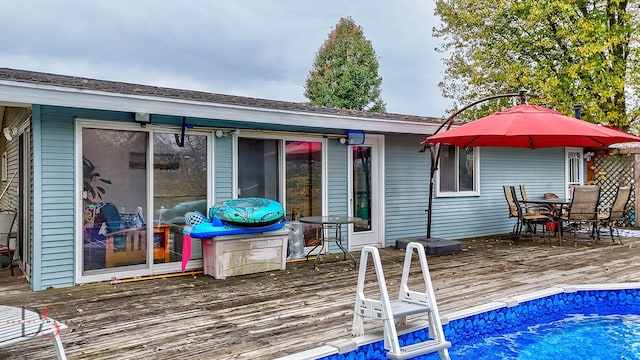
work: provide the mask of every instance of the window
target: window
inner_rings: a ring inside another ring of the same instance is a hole
[[[294,220],[300,217],[322,215],[323,203],[323,163],[322,159],[323,141],[315,141],[290,139],[238,138],[238,174],[237,181],[238,197],[262,197],[277,200],[283,204],[288,220]],[[309,248],[317,244],[318,234],[314,228],[305,227],[303,231],[304,244]]]
[[[477,148],[466,148],[462,149],[451,145],[441,145],[440,152],[439,181],[439,185],[438,189],[440,194],[445,193],[462,193],[466,194],[478,192],[478,165],[479,164],[478,157],[479,152]]]
[[[280,171],[279,160],[279,140],[265,139],[240,138],[238,142],[238,197],[246,198],[253,197],[262,197],[281,201],[280,196],[280,192],[279,175]]]
[[[238,143],[238,197],[262,197],[276,200],[283,203],[288,214],[294,209],[298,216],[317,216],[322,214],[322,142],[248,138],[239,138]],[[281,146],[284,146],[284,156],[279,155],[283,152]]]
[[[583,148],[565,148],[565,168],[566,190],[566,198],[570,200],[571,194],[571,190],[573,186],[579,185],[583,184],[584,175],[583,154]]]

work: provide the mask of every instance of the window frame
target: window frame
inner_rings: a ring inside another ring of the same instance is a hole
[[[75,229],[76,234],[75,277],[76,283],[82,284],[109,280],[117,270],[118,277],[124,278],[155,275],[175,272],[180,266],[180,262],[160,263],[155,265],[152,260],[143,266],[130,266],[115,270],[97,271],[93,273],[86,273],[83,268],[83,237],[84,233],[83,226],[83,186],[82,171],[83,139],[82,132],[84,128],[107,130],[118,130],[144,132],[148,133],[146,163],[153,164],[154,158],[153,133],[179,134],[179,129],[151,125],[141,128],[139,124],[115,121],[108,121],[83,117],[75,120],[75,142],[74,146],[75,166],[75,204],[74,211],[76,220]],[[206,136],[208,145],[207,154],[208,161],[207,172],[207,208],[211,207],[215,185],[213,181],[214,130],[197,130],[193,129],[189,131],[194,134]],[[150,209],[154,209],[153,188],[154,171],[152,167],[148,167],[146,175],[146,182],[147,200],[144,206],[144,218],[153,219],[155,214]],[[190,259],[190,267],[202,267],[202,259]],[[153,241],[153,232],[148,230],[148,241]],[[154,222],[147,221],[148,229],[153,229]],[[152,254],[148,255],[148,260],[153,258]]]
[[[435,178],[436,182],[435,187],[436,193],[436,197],[459,197],[480,196],[480,147],[473,147],[473,190],[469,191],[441,191],[440,188],[442,167],[441,169],[441,158],[438,159],[438,169]],[[456,187],[459,187],[459,165],[460,147],[453,145],[446,145],[455,147],[455,177],[457,182]],[[438,149],[440,152],[442,149]]]
[[[278,157],[280,184],[279,182],[280,199],[277,199],[284,207],[287,202],[286,185],[286,164],[285,147],[287,141],[307,141],[320,142],[322,145],[322,193],[321,197],[322,201],[322,214],[326,214],[328,206],[328,142],[326,138],[315,136],[310,136],[290,134],[282,134],[282,135],[271,133],[266,134],[262,133],[255,133],[247,131],[238,131],[236,141],[234,145],[234,172],[233,197],[238,198],[238,150],[239,150],[237,142],[240,138],[250,138],[268,140],[278,140],[279,158]],[[285,212],[292,210],[285,208]]]

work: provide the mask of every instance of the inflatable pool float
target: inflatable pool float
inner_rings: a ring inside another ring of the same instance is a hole
[[[278,221],[264,226],[258,226],[254,225],[250,227],[245,227],[232,224],[224,221],[217,216],[210,219],[197,211],[185,213],[185,225],[183,231],[182,258],[182,272],[184,272],[191,255],[191,238],[203,239],[226,235],[233,235],[257,233],[273,231],[278,230],[284,227],[286,222],[283,216]]]
[[[281,222],[284,217],[284,207],[278,202],[270,199],[262,198],[239,198],[225,201],[221,204],[214,207],[209,210],[209,218],[213,219],[218,218],[227,224],[236,225],[243,227],[262,227]]]
[[[283,217],[280,217],[277,222],[273,222],[268,225],[258,226],[254,224],[250,227],[246,227],[240,226],[227,222],[216,216],[211,219],[206,218],[203,214],[196,211],[185,214],[185,221],[186,225],[183,231],[184,234],[198,239],[209,238],[217,236],[228,235],[246,234],[264,232],[278,230],[284,227],[286,222]]]

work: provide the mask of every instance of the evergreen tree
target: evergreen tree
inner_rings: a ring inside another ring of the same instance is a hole
[[[313,67],[306,80],[304,96],[310,100],[311,104],[331,107],[379,112],[385,112],[385,104],[381,98],[381,87],[382,79],[378,74],[378,58],[370,42],[364,36],[362,28],[355,23],[352,18],[342,18],[335,27],[317,53],[315,59]]]

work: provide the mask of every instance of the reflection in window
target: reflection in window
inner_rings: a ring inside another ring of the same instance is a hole
[[[154,177],[154,263],[181,261],[184,220],[184,213],[197,211],[207,216],[207,137],[203,135],[185,135],[183,147],[179,147],[176,143],[174,134],[155,133],[153,137],[154,159],[153,169]],[[197,259],[202,257],[200,240],[192,240],[192,250],[191,259]]]
[[[321,216],[322,208],[322,143],[318,142],[300,141],[287,141],[285,146],[286,162],[286,208],[288,212],[297,213],[298,216]]]
[[[474,148],[466,148],[462,149],[451,145],[440,145],[439,187],[440,192],[467,192],[476,191],[475,170],[476,166],[475,153]]]
[[[146,219],[144,209],[147,203],[146,175],[146,163],[142,162],[138,168],[129,168],[129,157],[132,152],[146,154],[149,133],[130,131],[83,128],[82,135],[83,176],[83,206],[84,210],[83,233],[83,270],[95,270],[146,263],[147,255]]]
[[[372,199],[371,188],[371,146],[352,146],[353,170],[352,179],[353,177],[353,205],[355,216],[363,220],[353,225],[356,232],[371,230],[372,226],[371,211],[371,203]]]
[[[254,197],[266,198],[280,201],[279,181],[278,150],[279,140],[262,139],[240,138],[238,141],[238,196],[243,198]]]

